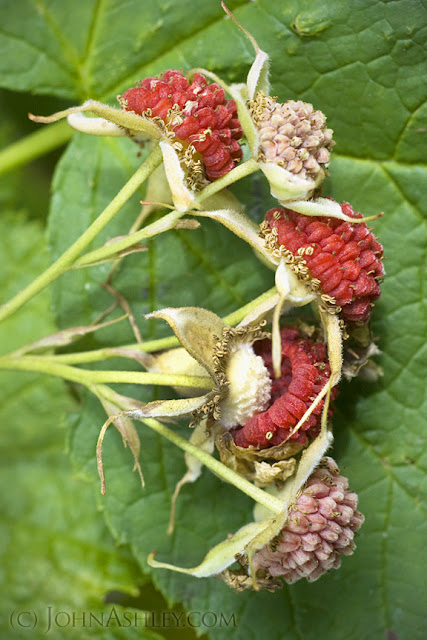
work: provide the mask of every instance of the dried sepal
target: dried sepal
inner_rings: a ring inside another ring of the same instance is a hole
[[[359,377],[364,380],[373,382],[383,375],[382,369],[370,358],[381,353],[372,334],[369,324],[360,326],[352,326],[348,327],[348,337],[345,343],[345,347],[343,357],[343,374],[346,379],[350,380],[355,377]]]
[[[189,483],[194,483],[201,475],[203,464],[200,460],[188,453],[185,453],[185,462],[187,467],[187,471],[181,479],[176,485],[172,498],[171,505],[170,518],[167,532],[170,536],[174,530],[176,503],[182,487]],[[214,436],[207,430],[206,421],[202,421],[193,429],[190,439],[190,443],[194,445],[199,449],[208,453],[212,454],[214,450]]]
[[[255,39],[241,24],[234,15],[222,1],[221,6],[227,14],[250,41],[255,51],[255,59],[249,71],[246,84],[246,100],[253,100],[254,97],[260,90],[268,94],[270,89],[269,77],[269,57],[267,53],[262,51]]]
[[[247,590],[254,590],[254,581],[252,576],[248,575],[245,569],[243,568],[233,570],[227,569],[215,576],[220,579],[236,593],[240,593]],[[270,575],[263,576],[261,571],[257,571],[256,584],[258,590],[265,590],[273,593],[283,588],[283,584],[280,578],[274,578]]]
[[[42,353],[59,347],[63,347],[71,344],[83,337],[98,330],[120,322],[128,317],[127,314],[112,320],[85,326],[81,326],[69,328],[44,337],[40,339],[22,347],[18,350],[14,352],[14,355],[35,354]]]
[[[95,389],[94,390],[109,417],[101,429],[98,439],[96,449],[97,468],[101,483],[101,493],[104,495],[106,491],[106,487],[102,456],[102,450],[105,434],[110,424],[114,424],[122,436],[124,447],[129,446],[134,459],[134,466],[133,471],[138,471],[142,486],[145,486],[144,478],[142,472],[139,461],[140,445],[139,437],[132,421],[129,416],[133,410],[138,410],[143,404],[131,398],[110,391],[109,395],[111,399],[107,399]],[[119,411],[119,406],[129,406],[129,411]]]
[[[221,461],[228,467],[236,471],[258,486],[265,488],[274,483],[282,483],[294,473],[296,465],[295,455],[301,450],[302,444],[284,443],[273,448],[274,452],[268,450],[258,450],[254,448],[246,448],[238,447],[229,433],[225,432],[217,435],[215,439],[215,444],[220,456]]]

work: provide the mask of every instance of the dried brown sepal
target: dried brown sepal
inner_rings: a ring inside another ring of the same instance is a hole
[[[238,447],[234,442],[232,435],[228,431],[217,435],[215,442],[222,463],[239,473],[260,487],[268,487],[274,483],[281,484],[294,473],[296,465],[295,455],[303,448],[301,444],[284,442],[276,446],[261,450],[251,447],[246,448]]]
[[[275,592],[283,588],[283,583],[280,579],[269,576],[257,575],[255,585],[253,578],[247,575],[244,569],[230,570],[225,570],[216,576],[216,577],[220,579],[235,592],[240,593],[247,590],[265,590],[271,592]]]
[[[376,344],[369,324],[360,326],[347,327],[348,333],[343,356],[343,365],[342,370],[344,375],[347,380],[358,377],[367,381],[375,381],[384,374],[381,367],[371,360],[371,356],[379,355],[380,351]]]

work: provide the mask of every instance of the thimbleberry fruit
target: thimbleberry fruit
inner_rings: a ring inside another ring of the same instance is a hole
[[[305,445],[308,438],[312,439],[319,435],[321,416],[324,400],[319,403],[298,431],[291,435],[292,430],[299,421],[328,381],[330,372],[325,344],[303,337],[296,328],[282,328],[281,333],[282,352],[281,373],[280,378],[275,378],[273,372],[271,349],[271,340],[259,341],[254,347],[256,353],[262,357],[272,380],[272,386],[269,406],[266,410],[251,417],[242,428],[232,431],[235,444],[245,448],[252,446],[262,449],[279,444],[286,440]],[[337,389],[333,388],[331,394],[332,399],[337,395]]]
[[[351,555],[355,549],[354,534],[364,522],[364,516],[357,510],[358,498],[356,493],[350,492],[347,478],[339,475],[339,470],[336,464],[330,457],[322,459],[322,464],[309,478],[302,492],[291,509],[287,523],[278,535],[254,555],[253,566],[255,570],[273,577],[281,576],[289,585],[305,577],[309,582],[313,582],[330,569],[340,567],[342,555]]]
[[[194,74],[191,84],[181,72],[176,70],[168,70],[160,77],[153,77],[144,79],[138,87],[129,89],[125,92],[120,100],[123,108],[138,114],[158,118],[163,122],[171,136],[183,143],[183,152],[187,151],[186,159],[195,162],[193,155],[202,157],[207,178],[214,180],[228,173],[242,157],[242,151],[238,141],[242,136],[242,129],[240,125],[234,100],[226,99],[224,90],[216,83],[211,84],[200,74]]]
[[[254,120],[257,124],[260,143],[259,152],[263,161],[277,164],[300,178],[317,181],[319,174],[324,174],[330,160],[330,150],[334,143],[332,139],[333,130],[326,128],[326,117],[321,111],[315,110],[311,104],[300,101],[290,100],[284,103],[279,103],[274,99],[260,92],[255,101],[251,103],[251,109]]]
[[[272,250],[278,249],[291,268],[315,290],[319,293],[321,298],[332,310],[341,311],[343,319],[348,322],[362,324],[369,320],[373,303],[381,294],[379,283],[384,275],[384,270],[382,262],[383,248],[364,223],[352,224],[336,218],[307,216],[285,208],[269,210],[261,227],[261,234],[266,238],[267,244]],[[341,208],[342,212],[352,218],[362,218],[361,214],[353,211],[349,203],[342,203]]]

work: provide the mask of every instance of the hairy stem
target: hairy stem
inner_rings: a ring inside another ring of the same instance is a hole
[[[207,376],[192,376],[130,371],[92,371],[78,368],[56,362],[54,358],[39,356],[25,356],[16,358],[6,356],[0,358],[0,369],[39,372],[86,385],[109,383],[126,383],[150,385],[161,385],[197,388],[208,390],[212,388],[212,379]]]
[[[283,511],[282,502],[251,483],[242,476],[219,461],[206,452],[192,444],[156,420],[152,419],[141,419],[142,422],[168,440],[200,461],[216,475],[223,480],[231,484],[254,500],[274,513],[279,514]]]
[[[242,164],[237,166],[232,170],[220,178],[211,183],[201,191],[197,198],[198,202],[202,202],[208,198],[241,179],[259,170],[258,162],[253,158],[252,158]]]
[[[146,160],[99,216],[68,250],[64,252],[60,258],[30,284],[0,308],[0,322],[11,315],[42,290],[66,271],[67,271],[81,253],[93,240],[97,235],[112,219],[121,208],[125,204],[152,172],[163,161],[160,149],[157,145]]]
[[[183,214],[176,211],[173,211],[155,222],[145,227],[139,231],[131,234],[117,241],[90,252],[80,257],[75,263],[75,267],[80,267],[113,257],[118,253],[125,250],[143,240],[173,228]]]

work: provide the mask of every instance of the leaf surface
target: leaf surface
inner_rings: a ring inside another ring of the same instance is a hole
[[[65,450],[65,411],[72,407],[71,399],[62,382],[39,375],[1,372],[0,380],[2,391],[0,406],[2,464],[0,473],[1,491],[0,551],[2,570],[0,577],[3,594],[1,608],[0,631],[3,637],[27,638],[30,629],[34,638],[44,638],[49,631],[54,636],[66,632],[69,638],[143,638],[147,640],[160,640],[161,636],[134,625],[135,610],[104,604],[103,598],[113,589],[137,595],[137,584],[145,582],[128,550],[117,547],[96,509],[96,504],[91,486],[75,477]],[[0,226],[2,295],[11,295],[33,271],[41,270],[48,263],[43,234],[39,223],[25,221],[22,215],[4,213]],[[0,327],[0,343],[2,351],[7,351],[54,329],[49,307],[49,296],[45,293]],[[121,622],[125,629],[116,624],[117,619]],[[101,622],[96,623],[91,613]],[[127,611],[129,620],[123,616]]]

